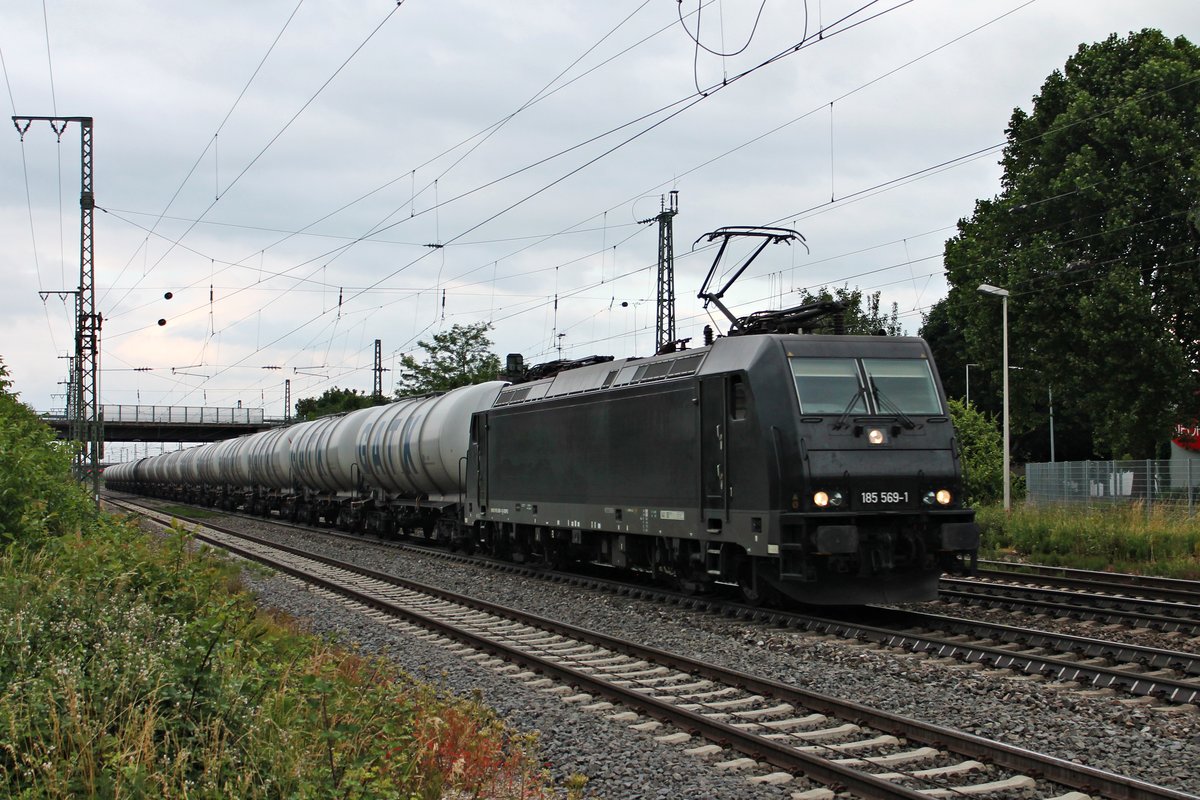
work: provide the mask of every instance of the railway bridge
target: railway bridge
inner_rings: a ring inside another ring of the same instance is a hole
[[[291,421],[283,418],[266,418],[263,408],[133,405],[101,405],[100,410],[104,442],[211,442],[269,429]],[[61,439],[71,438],[72,419],[64,413],[42,413],[42,419],[55,430]]]

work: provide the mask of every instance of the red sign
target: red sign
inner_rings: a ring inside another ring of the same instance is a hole
[[[1193,420],[1190,427],[1182,423],[1176,424],[1175,435],[1173,443],[1180,447],[1188,450],[1200,452],[1200,422]]]

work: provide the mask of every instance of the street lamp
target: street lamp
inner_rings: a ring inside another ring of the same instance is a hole
[[[1003,505],[1006,512],[1011,511],[1010,474],[1010,446],[1009,401],[1007,304],[1010,294],[1008,290],[985,283],[977,287],[980,293],[1002,299],[1002,367],[1003,383],[1002,387],[1003,423]]]
[[[969,374],[969,371],[972,366],[980,366],[976,363],[968,363],[965,365],[966,379],[966,394],[965,401],[968,406],[970,405]]]

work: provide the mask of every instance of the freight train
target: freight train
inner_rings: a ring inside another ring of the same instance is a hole
[[[980,537],[972,510],[964,506],[962,456],[930,349],[921,338],[805,334],[800,332],[726,336],[700,347],[621,361],[597,357],[529,373],[519,383],[489,382],[111,466],[105,474],[107,487],[386,536],[417,535],[511,560],[560,566],[584,563],[636,571],[696,593],[735,584],[748,602],[787,601],[822,605],[919,601],[935,598],[939,573],[973,568]]]

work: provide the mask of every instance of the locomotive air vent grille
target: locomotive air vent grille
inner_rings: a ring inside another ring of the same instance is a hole
[[[673,361],[669,372],[670,376],[688,375],[693,374],[698,368],[701,362],[704,358],[704,353],[680,358]]]

